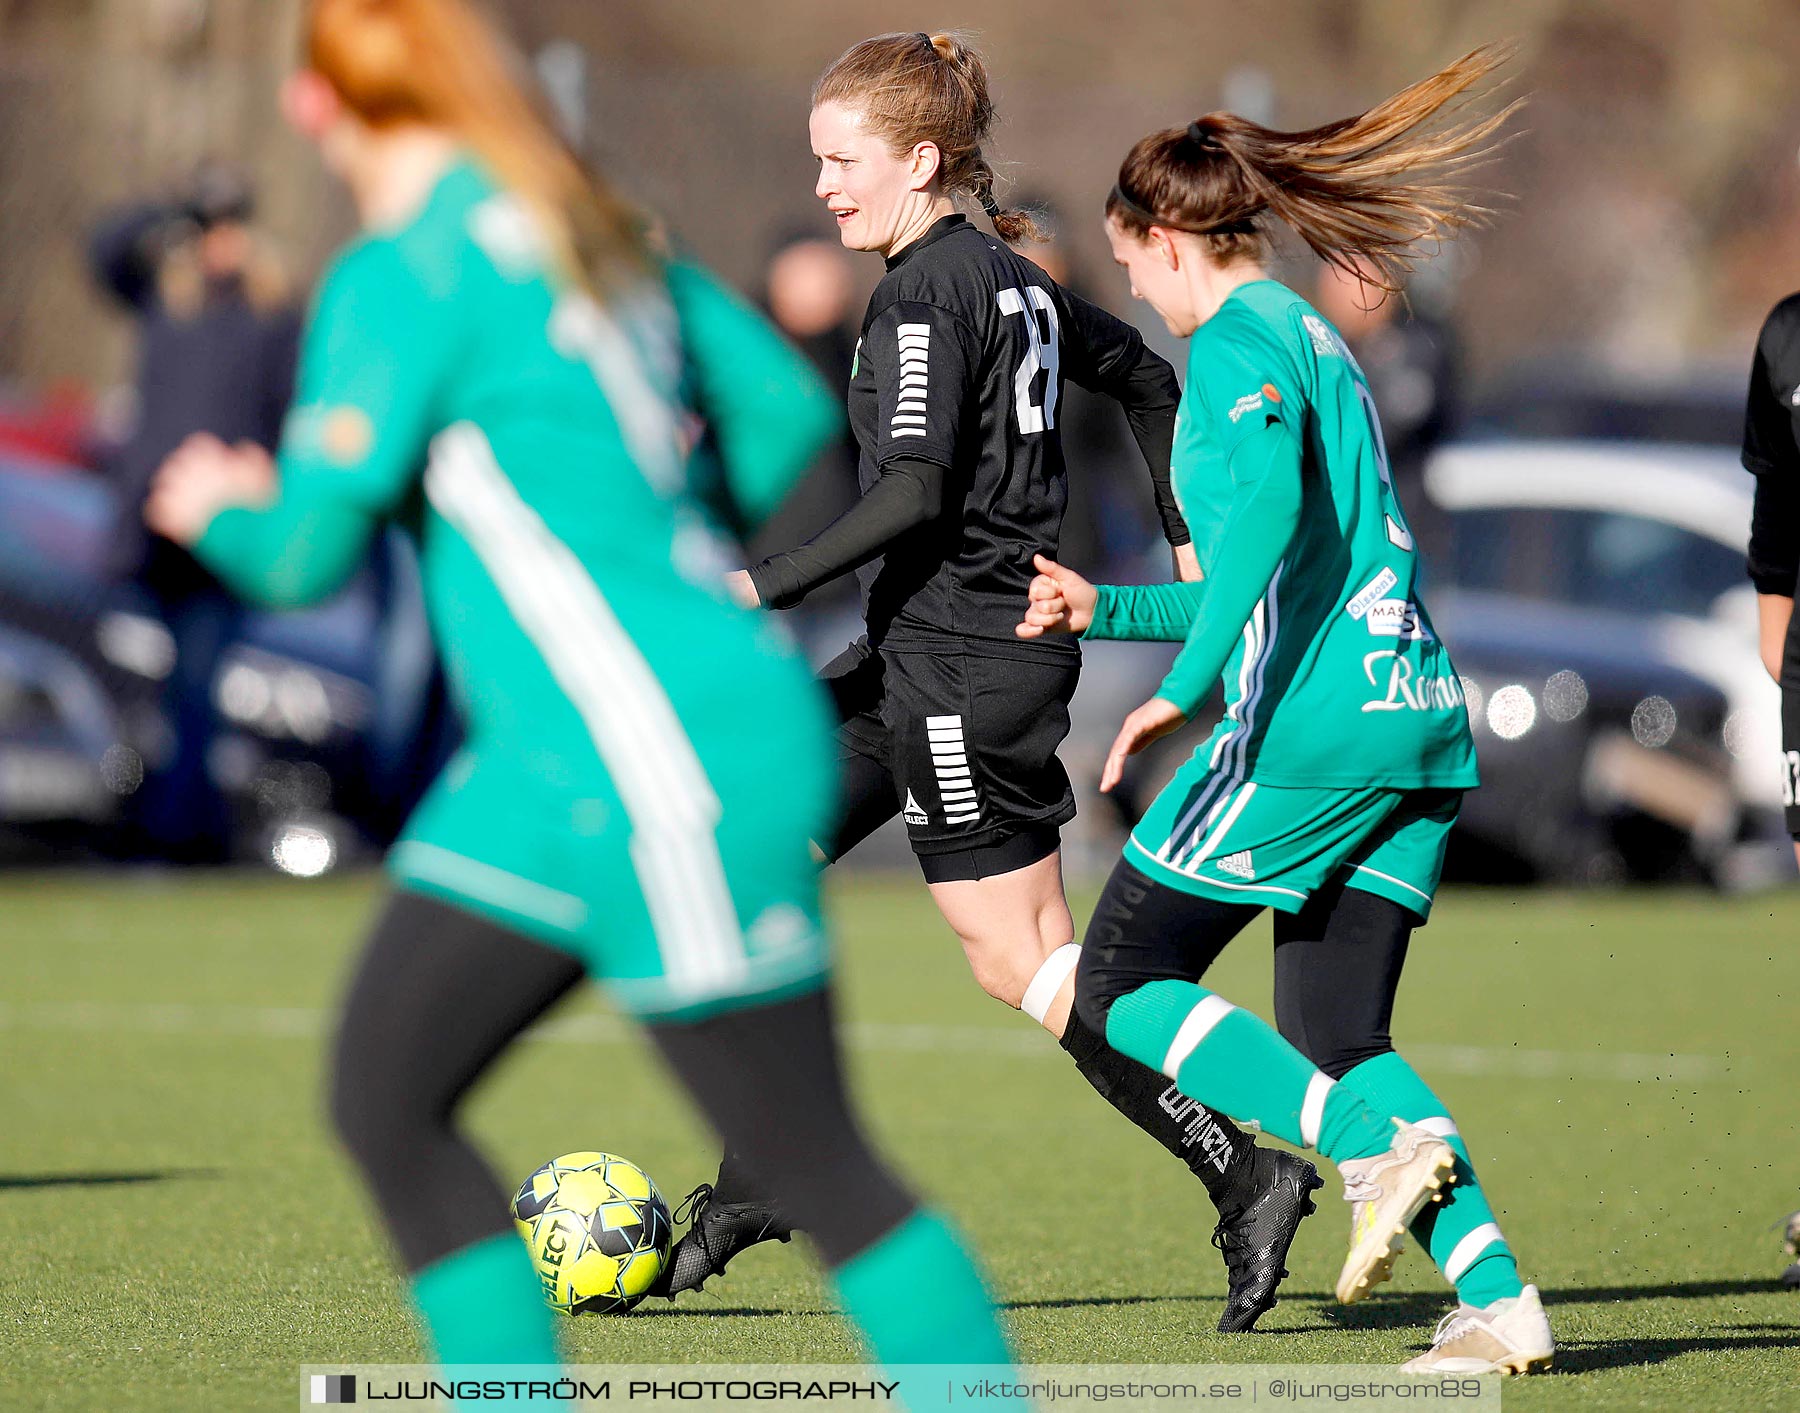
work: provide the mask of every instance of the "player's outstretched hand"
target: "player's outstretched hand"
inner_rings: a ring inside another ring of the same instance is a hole
[[[727,591],[734,603],[743,608],[754,609],[761,606],[761,600],[752,578],[747,570],[734,570],[726,573],[726,583]]]
[[[231,507],[263,505],[274,496],[278,485],[273,461],[267,450],[246,441],[231,447],[212,435],[194,433],[170,454],[156,474],[142,514],[150,529],[183,547],[195,544],[220,512]]]
[[[1040,554],[1033,557],[1038,573],[1029,585],[1027,610],[1023,621],[1014,628],[1020,638],[1034,638],[1049,633],[1081,633],[1090,625],[1097,598],[1095,586],[1075,572]]]
[[[1154,741],[1173,732],[1186,722],[1187,717],[1175,704],[1156,696],[1132,712],[1125,720],[1110,750],[1105,763],[1099,788],[1102,793],[1109,793],[1121,780],[1126,759]]]

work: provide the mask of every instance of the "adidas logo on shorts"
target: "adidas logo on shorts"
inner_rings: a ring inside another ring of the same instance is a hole
[[[1251,854],[1247,849],[1230,855],[1218,861],[1217,868],[1222,872],[1246,879],[1254,879],[1256,875],[1252,863]]]

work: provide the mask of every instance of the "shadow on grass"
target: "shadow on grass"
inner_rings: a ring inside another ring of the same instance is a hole
[[[651,1317],[678,1317],[687,1316],[713,1318],[722,1316],[729,1317],[766,1318],[833,1314],[842,1312],[822,1310],[778,1308],[732,1307],[692,1302],[685,1304],[660,1304],[655,1308],[635,1307],[626,1318],[635,1321]]]
[[[1317,1303],[1321,1320],[1303,1325],[1257,1330],[1256,1336],[1271,1339],[1330,1331],[1383,1330],[1432,1325],[1452,1307],[1451,1292],[1378,1292],[1351,1307],[1337,1307],[1330,1292],[1282,1291],[1282,1305]],[[1554,1315],[1555,1307],[1656,1299],[1693,1299],[1744,1294],[1766,1294],[1782,1290],[1777,1280],[1765,1279],[1708,1281],[1628,1286],[1545,1289],[1542,1296]],[[1003,1311],[1054,1310],[1169,1304],[1223,1304],[1222,1293],[1062,1297],[998,1302]],[[1642,1361],[1653,1362],[1695,1348],[1800,1346],[1800,1326],[1793,1327],[1785,1340],[1776,1337],[1788,1327],[1767,1325],[1721,1326],[1761,1336],[1744,1340],[1645,1341],[1644,1347],[1685,1346]],[[762,1318],[789,1315],[820,1315],[831,1311],[714,1306],[692,1303],[678,1306],[659,1304],[657,1308],[638,1307],[630,1317],[704,1315]],[[1609,1349],[1634,1343],[1597,1341],[1571,1346],[1576,1351]],[[1604,1363],[1564,1361],[1559,1353],[1558,1368],[1579,1369],[1613,1367]],[[1618,1364],[1633,1362],[1621,1357]]]
[[[1065,1309],[1173,1303],[1223,1303],[1223,1294],[1166,1294],[1162,1295],[1136,1295],[1073,1297],[998,1302],[998,1308],[1005,1310],[1051,1309]]]
[[[1782,1287],[1775,1276],[1765,1278],[1678,1282],[1634,1286],[1574,1287],[1563,1289],[1544,1289],[1542,1293],[1546,1304],[1590,1304],[1662,1299],[1695,1299],[1737,1295],[1769,1294],[1781,1291]]]
[[[166,1171],[39,1174],[0,1174],[0,1191],[53,1188],[142,1184],[185,1179],[205,1179],[219,1176],[216,1169],[179,1169]]]
[[[1259,1331],[1270,1335],[1318,1333],[1322,1331],[1389,1330],[1433,1323],[1452,1308],[1455,1299],[1451,1292],[1378,1292],[1351,1307],[1337,1307],[1332,1293],[1283,1290],[1282,1303],[1316,1303],[1319,1320],[1304,1325]],[[1697,1299],[1777,1293],[1782,1289],[1775,1279],[1765,1278],[1661,1283],[1632,1286],[1603,1286],[1542,1289],[1543,1300],[1553,1316],[1559,1306],[1580,1306],[1666,1299]],[[1800,1346],[1800,1327],[1796,1328],[1795,1343]]]
[[[1661,1339],[1580,1340],[1560,1345],[1556,1357],[1556,1371],[1563,1373],[1588,1373],[1612,1369],[1653,1365],[1688,1354],[1766,1349],[1800,1349],[1800,1329],[1790,1329],[1783,1332],[1737,1336],[1717,1335]],[[1759,1327],[1779,1331],[1781,1327]]]

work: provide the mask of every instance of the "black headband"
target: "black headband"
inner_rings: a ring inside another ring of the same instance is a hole
[[[1253,216],[1238,217],[1228,221],[1206,225],[1192,224],[1158,215],[1136,201],[1120,185],[1115,184],[1108,203],[1123,208],[1127,213],[1143,223],[1203,236],[1224,235],[1247,235],[1256,233],[1257,228]]]
[[[1203,125],[1201,121],[1197,120],[1188,125],[1186,133],[1188,139],[1205,148],[1224,148],[1217,131]]]

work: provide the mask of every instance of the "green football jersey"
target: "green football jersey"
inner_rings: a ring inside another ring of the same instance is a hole
[[[654,675],[698,711],[711,706],[721,658],[774,662],[777,677],[795,672],[778,627],[765,616],[726,608],[722,577],[734,554],[691,483],[710,466],[689,455],[699,406],[722,447],[734,499],[757,519],[788,489],[798,457],[838,423],[837,408],[765,322],[695,266],[670,265],[665,282],[599,305],[553,278],[533,220],[471,162],[444,175],[423,210],[401,229],[363,236],[338,257],[324,279],[306,338],[295,403],[279,453],[281,498],[267,510],[230,510],[213,521],[198,552],[245,596],[276,604],[316,601],[356,569],[379,522],[394,519],[418,532],[427,607],[471,736],[486,750],[512,753],[520,769],[558,779],[594,754],[572,691],[528,624],[566,636],[583,594],[574,588],[540,605],[529,596],[562,579],[590,578]],[[742,428],[731,408],[768,394],[761,426]],[[779,435],[765,421],[771,407],[784,416]]]
[[[1339,333],[1301,297],[1271,279],[1240,286],[1193,336],[1174,450],[1173,481],[1205,578],[1198,584],[1104,587],[1088,637],[1179,638],[1186,643],[1158,694],[1191,714],[1222,677],[1227,713],[1194,762],[1233,777],[1281,786],[1471,787],[1479,783],[1462,684],[1418,594],[1418,556],[1388,469],[1378,416],[1366,379]]]
[[[698,268],[676,261],[598,302],[560,278],[530,210],[466,160],[451,167],[410,221],[356,240],[327,272],[307,333],[296,400],[279,452],[279,496],[270,506],[222,512],[199,541],[198,555],[244,597],[276,605],[316,601],[351,575],[383,522],[400,522],[417,534],[427,611],[466,729],[466,742],[410,821],[388,864],[405,885],[448,897],[581,954],[637,1010],[680,1014],[816,982],[825,962],[808,841],[829,826],[833,788],[827,703],[778,623],[730,603],[722,578],[737,552],[721,529],[727,513],[753,525],[769,514],[841,419],[833,396],[767,322]]]

